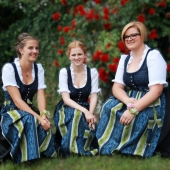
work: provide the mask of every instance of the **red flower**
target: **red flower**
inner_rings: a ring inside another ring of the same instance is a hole
[[[160,7],[166,7],[167,6],[166,1],[167,0],[161,0],[160,2],[156,2],[156,5]]]
[[[103,69],[105,68],[99,68],[98,73],[99,71],[99,77],[103,82],[107,82],[108,80],[108,78],[109,74]]]
[[[73,33],[71,36],[71,37],[75,37],[77,35]]]
[[[99,59],[101,54],[102,54],[102,52],[98,50],[92,55],[92,59],[95,61]]]
[[[109,64],[108,67],[109,68],[111,72],[116,72],[118,66],[116,65],[118,64],[111,63],[113,64]]]
[[[118,12],[118,8],[117,7],[113,9],[112,12],[114,14],[116,14]]]
[[[64,37],[60,37],[60,44],[62,45],[66,44],[65,43]]]
[[[167,71],[170,71],[170,64],[167,64]]]
[[[57,54],[62,54],[63,52],[62,48],[61,50],[60,48],[57,52],[59,53]]]
[[[71,27],[70,26],[66,26],[63,28],[63,32],[68,33],[71,29]]]
[[[58,31],[62,31],[62,26],[60,24],[58,27]]]
[[[101,54],[100,56],[100,60],[103,62],[107,62],[109,59],[109,55],[107,54]]]
[[[98,20],[100,18],[99,15],[100,14],[95,14],[94,19]]]
[[[155,9],[154,8],[150,8],[149,10],[149,14],[152,15],[156,14],[155,13]]]
[[[87,12],[86,15],[86,19],[88,20],[92,20],[94,18],[95,14],[95,13],[94,9],[89,9],[91,10]]]
[[[145,15],[143,14],[139,14],[137,18],[138,20],[139,21],[144,23],[146,19],[145,20]]]
[[[109,23],[105,24],[103,24],[103,25],[106,30],[110,30],[111,28],[111,24]]]
[[[54,66],[57,67],[59,66],[59,63],[56,59],[54,62]]]
[[[111,47],[113,45],[110,43],[108,43],[105,48],[107,48],[107,49]]]
[[[106,7],[104,7],[103,11],[104,15],[103,18],[104,20],[108,20],[109,18],[109,9]]]
[[[52,19],[58,21],[60,17],[60,13],[58,12],[57,12],[52,15]]]
[[[103,18],[104,20],[108,20],[109,19],[109,15],[104,15]]]
[[[54,44],[54,48],[57,48],[56,44]]]
[[[101,3],[100,0],[94,0],[95,3],[100,4]]]
[[[154,39],[158,38],[157,30],[156,29],[152,29],[154,30],[151,30],[148,36],[149,39]]]
[[[83,16],[87,13],[86,12],[83,5],[80,5],[76,6],[76,7],[75,11],[76,9],[78,13],[82,16]]]
[[[106,7],[104,7],[103,12],[105,15],[109,15],[109,9]]]
[[[61,0],[61,2],[65,7],[67,4],[66,0]]]
[[[168,12],[167,14],[166,12],[166,17],[169,18],[170,18],[170,12]]]
[[[118,47],[120,51],[121,52],[125,54],[129,54],[129,51],[126,47],[123,41],[119,41],[118,43]]]
[[[113,58],[113,62],[116,64],[118,64],[120,59],[121,58]]]
[[[72,20],[71,24],[73,29],[74,28],[76,27],[76,20]]]
[[[129,3],[129,0],[128,0],[121,0],[120,3],[123,7],[128,1]]]

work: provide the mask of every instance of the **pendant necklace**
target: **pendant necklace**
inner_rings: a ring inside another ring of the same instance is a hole
[[[30,71],[26,73],[26,77],[28,77],[30,72],[32,69]]]

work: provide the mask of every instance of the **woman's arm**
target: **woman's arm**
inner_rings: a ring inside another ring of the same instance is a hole
[[[129,96],[127,94],[124,89],[125,86],[119,83],[115,82],[114,83],[112,88],[112,92],[115,97],[125,104],[128,104],[129,100]]]
[[[61,95],[62,93],[62,98],[65,104],[69,106],[78,110],[79,110],[84,113],[86,118],[87,122],[94,122],[94,117],[88,110],[77,103],[71,99],[70,100],[70,96],[68,92],[62,92]]]
[[[139,112],[144,109],[148,107],[150,105],[158,98],[159,98],[159,97],[162,93],[164,85],[157,84],[155,85],[154,85],[149,88],[149,92],[146,94],[140,99],[136,101],[135,106]]]
[[[134,103],[134,106],[139,112],[146,108],[150,105],[162,94],[163,86],[164,85],[157,84],[152,86],[151,85],[149,92],[146,94],[141,98]],[[120,123],[125,125],[130,123],[135,116],[132,114],[131,114],[129,110],[126,110],[123,114],[120,119]]]
[[[44,120],[27,105],[22,99],[19,91],[17,87],[11,86],[6,86],[6,88],[12,99],[15,104],[19,109],[27,112],[31,114],[37,118],[40,122],[44,130],[48,130],[50,128],[50,124]]]
[[[97,103],[97,97],[98,99],[97,93],[94,93],[90,95],[90,110],[89,108],[90,113],[94,115],[94,113]]]
[[[46,102],[44,89],[39,89],[37,92],[37,100],[38,108],[40,112],[44,110],[46,110]]]

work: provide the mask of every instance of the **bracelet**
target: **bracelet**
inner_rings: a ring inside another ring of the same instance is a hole
[[[46,110],[44,110],[40,112],[40,116],[44,115],[48,118],[50,118],[50,112]]]
[[[138,115],[139,111],[138,112],[137,108],[133,107],[133,108],[127,110],[129,110],[131,114],[136,115],[134,116]]]
[[[127,103],[127,108],[130,112],[132,114],[136,116],[136,114],[137,116],[139,112],[133,103],[129,103],[128,105]]]
[[[132,108],[134,108],[134,104],[132,103],[128,103],[127,106],[128,110]]]

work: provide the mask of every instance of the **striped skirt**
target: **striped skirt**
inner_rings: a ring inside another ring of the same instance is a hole
[[[61,153],[63,156],[72,155],[84,155],[89,156],[96,155],[98,152],[98,147],[96,137],[95,135],[96,131],[89,128],[84,115],[81,111],[72,108],[66,105],[65,105],[62,100],[56,107],[54,118],[54,122],[56,127],[57,133],[55,134],[60,134],[61,136],[60,146],[59,146]],[[56,138],[58,138],[57,135]]]
[[[104,155],[112,155],[116,152],[118,152],[129,155],[136,155],[144,157],[151,157],[153,154],[157,145],[164,119],[165,113],[165,96],[163,93],[154,103],[147,108],[141,111],[132,121],[129,125],[124,125],[120,124],[120,119],[125,110],[127,109],[126,105],[121,102],[113,96],[108,99],[102,106],[100,114],[100,119],[97,130],[96,135],[98,140],[99,148],[99,154]],[[128,91],[128,95],[133,98],[140,99],[146,92],[137,91],[133,90],[134,91]]]
[[[55,149],[54,142],[51,130],[45,131],[42,127],[37,118],[32,115],[31,114],[21,110],[12,110],[9,108],[15,108],[15,106],[9,105],[3,105],[1,109],[1,123],[2,133],[11,146],[11,149],[10,154],[13,159],[15,163],[19,163],[31,160],[37,159],[41,157],[57,157]],[[10,110],[6,112],[5,113],[6,110]]]

